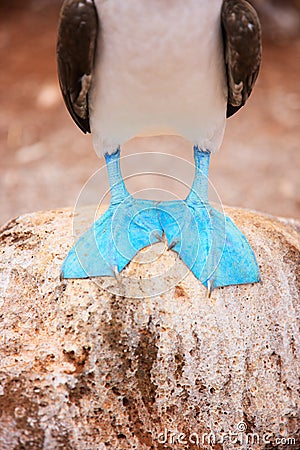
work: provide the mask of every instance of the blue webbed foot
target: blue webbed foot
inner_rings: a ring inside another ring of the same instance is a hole
[[[84,278],[100,276],[116,276],[142,248],[162,240],[165,233],[170,248],[178,253],[183,261],[200,281],[208,288],[209,294],[215,287],[260,282],[260,275],[255,256],[246,238],[228,217],[211,206],[208,200],[208,172],[210,153],[201,151],[195,146],[194,150],[196,170],[194,182],[189,195],[184,201],[157,202],[146,200],[134,199],[127,191],[121,175],[119,162],[120,150],[112,155],[105,155],[110,183],[111,201],[109,208],[79,240],[70,251],[62,267],[62,278]]]
[[[106,155],[107,166],[111,185],[111,202],[108,209],[78,241],[70,251],[65,260],[62,269],[62,278],[84,278],[100,276],[115,276],[129,263],[140,249],[162,240],[162,232],[156,210],[156,205],[154,201],[134,199],[126,189],[120,172],[119,161],[120,151],[118,150],[114,155]]]
[[[163,202],[159,204],[159,213],[161,225],[169,244],[169,248],[177,252],[183,261],[200,281],[207,287],[210,293],[214,288],[223,286],[253,283],[260,281],[260,274],[255,256],[246,238],[228,217],[211,206],[208,200],[208,170],[210,158],[210,153],[200,151],[196,146],[194,150],[196,168],[195,179],[190,193],[185,201]]]

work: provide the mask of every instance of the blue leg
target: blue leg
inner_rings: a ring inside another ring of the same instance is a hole
[[[194,274],[210,291],[216,287],[252,283],[260,281],[260,275],[255,256],[246,238],[228,217],[211,206],[208,200],[208,171],[210,159],[210,153],[201,151],[196,146],[194,150],[195,164],[195,178],[190,193],[185,201],[161,202],[158,207],[161,225],[168,239],[169,247],[178,253],[181,258]]]
[[[105,154],[110,186],[111,201],[108,209],[78,241],[70,251],[63,264],[61,278],[85,278],[99,276],[112,276],[121,271],[135,255],[141,249],[149,245],[161,241],[163,233],[159,221],[156,208],[156,201],[134,199],[127,191],[120,170],[120,149],[111,155]]]

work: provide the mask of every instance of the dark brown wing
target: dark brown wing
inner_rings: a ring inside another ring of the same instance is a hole
[[[239,110],[244,105],[251,93],[259,72],[261,60],[261,30],[259,18],[254,8],[245,0],[224,0],[222,5],[221,18],[224,45],[226,69],[227,73],[228,91],[227,117],[231,116]]]
[[[59,82],[66,106],[74,121],[84,133],[90,132],[88,100],[88,94],[91,84],[95,56],[98,31],[98,14],[93,0],[65,0],[62,7],[60,16],[57,45],[57,61]]]

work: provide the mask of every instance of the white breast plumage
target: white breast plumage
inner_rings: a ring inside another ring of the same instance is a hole
[[[181,134],[200,148],[216,152],[221,142],[225,126],[227,95],[223,49],[221,36],[220,15],[222,0],[210,0],[208,9],[206,0],[174,0],[167,2],[160,0],[143,1],[137,0],[113,0],[107,1],[95,0],[101,24],[101,33],[99,33],[94,80],[90,97],[90,119],[94,143],[97,153],[112,152],[129,139],[138,135]]]

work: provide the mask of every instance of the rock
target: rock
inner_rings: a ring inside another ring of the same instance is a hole
[[[143,252],[151,262],[140,264],[141,255],[123,271],[119,281],[110,278],[60,281],[60,266],[72,242],[72,209],[24,215],[8,223],[2,230],[0,237],[1,270],[0,281],[1,290],[0,405],[0,449],[77,449],[81,450],[126,449],[250,449],[299,449],[299,289],[300,223],[236,209],[227,209],[227,213],[247,236],[257,256],[263,279],[261,284],[227,287],[213,291],[211,298],[207,297],[205,288],[186,269],[172,251],[163,251],[163,243]],[[75,229],[89,226],[87,210],[76,216]],[[178,273],[187,274],[182,280],[178,279]],[[152,282],[151,277],[162,274]]]

